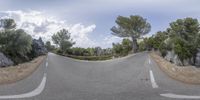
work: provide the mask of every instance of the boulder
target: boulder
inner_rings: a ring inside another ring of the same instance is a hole
[[[0,67],[4,67],[13,65],[14,64],[13,61],[8,58],[2,53],[0,51]]]
[[[166,56],[164,57],[167,61],[172,62],[173,62],[173,60],[175,56],[174,52],[170,51],[167,51]]]
[[[176,55],[174,51],[167,51],[167,53],[165,57],[164,58],[168,61],[173,63],[179,66],[184,66],[182,65],[186,66],[189,65],[190,60],[188,59],[187,59],[182,62],[181,61],[178,56],[177,53]]]
[[[200,49],[199,49],[195,59],[195,64],[196,66],[200,66]]]
[[[33,39],[32,46],[32,51],[33,49],[32,53],[35,55],[33,56],[38,56],[47,54],[48,51],[47,50],[44,44],[44,43],[40,37],[37,41],[37,39]]]

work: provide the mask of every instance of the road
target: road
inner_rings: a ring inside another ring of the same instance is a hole
[[[49,53],[47,58],[34,73],[27,78],[18,82],[12,84],[4,85],[0,85],[0,99],[11,100],[181,100],[179,99],[186,100],[195,99],[200,100],[200,86],[194,85],[185,84],[170,78],[164,73],[160,70],[156,63],[150,58],[147,52],[143,53],[140,53],[126,57],[105,61],[97,61],[93,62],[89,61],[82,61],[69,58],[61,56],[51,53]]]

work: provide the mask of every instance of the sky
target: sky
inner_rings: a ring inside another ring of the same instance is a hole
[[[17,28],[21,28],[23,29],[34,38],[38,38],[41,37],[45,41],[51,40],[51,36],[58,31],[63,28],[67,29],[71,34],[72,39],[76,42],[75,47],[85,47],[83,48],[101,46],[99,47],[105,48],[112,47],[112,43],[121,42],[122,38],[117,37],[112,35],[110,29],[116,25],[115,21],[118,15],[129,17],[128,16],[132,15],[139,15],[146,19],[150,23],[152,27],[150,33],[146,36],[150,36],[158,31],[164,31],[168,26],[169,28],[169,23],[181,18],[191,17],[199,19],[200,15],[200,0],[0,0],[0,18],[13,18],[17,24]]]

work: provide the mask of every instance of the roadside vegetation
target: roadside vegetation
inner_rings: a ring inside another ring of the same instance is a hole
[[[118,16],[115,22],[117,25],[112,27],[111,30],[113,35],[124,38],[121,43],[113,43],[112,48],[103,49],[100,47],[88,48],[72,47],[76,43],[71,39],[70,34],[67,30],[63,29],[53,35],[52,39],[56,47],[51,45],[51,44],[48,40],[46,44],[47,49],[56,53],[66,56],[83,60],[104,60],[119,57],[125,56],[129,54],[134,53],[145,51],[156,51],[161,56],[170,62],[182,66],[189,65],[193,65],[200,66],[200,30],[199,23],[197,19],[191,18],[178,19],[175,21],[170,23],[170,26],[164,31],[159,31],[153,35],[149,37],[144,35],[149,33],[151,29],[150,23],[148,23],[146,19],[138,15],[132,15],[128,17]]]
[[[15,21],[12,19],[0,19],[0,57],[1,61],[0,63],[0,67],[4,67],[12,65],[14,65],[29,61],[41,55],[45,55],[47,52],[48,51],[44,48],[42,47],[45,45],[41,44],[44,42],[41,39],[41,38],[38,40],[34,39],[22,29],[17,29]]]
[[[76,43],[70,38],[70,34],[67,30],[63,29],[56,33],[52,36],[52,41],[53,39],[54,44],[56,44],[58,48],[53,47],[49,41],[46,44],[47,49],[52,51],[58,54],[74,58],[84,60],[104,60],[111,59],[117,57],[125,56],[131,53],[135,53],[138,52],[138,44],[137,39],[141,38],[141,37],[150,32],[151,28],[151,26],[143,17],[136,15],[135,16],[131,15],[130,17],[125,17],[121,16],[117,17],[116,22],[117,25],[112,27],[111,30],[113,35],[115,35],[119,37],[123,37],[124,38],[122,42],[120,43],[113,43],[112,48],[109,48],[103,49],[100,47],[89,48],[71,47]]]
[[[181,66],[193,65],[200,66],[200,28],[198,20],[193,18],[185,18],[183,19],[178,19],[175,21],[170,23],[170,24],[169,28],[165,29],[167,30],[162,32],[160,31],[158,32],[154,35],[150,37],[146,38],[141,42],[139,44],[140,51],[149,50],[151,50],[158,51],[161,56],[170,62],[175,64]]]
[[[52,39],[48,41],[44,44],[41,38],[37,40],[32,38],[31,36],[26,33],[23,29],[17,29],[15,21],[12,19],[0,19],[1,24],[0,37],[0,51],[1,55],[8,57],[7,62],[10,62],[10,65],[22,63],[31,60],[36,57],[47,53],[47,51],[53,52],[61,55],[83,60],[105,60],[125,56],[129,54],[134,53],[145,51],[156,51],[161,56],[170,62],[180,66],[193,65],[200,66],[200,28],[198,20],[194,18],[190,18],[178,19],[175,21],[170,23],[169,27],[164,31],[159,31],[153,35],[148,37],[149,36],[144,36],[149,33],[151,29],[151,26],[146,19],[138,15],[132,15],[128,17],[120,16],[116,17],[116,25],[111,28],[111,31],[113,35],[124,38],[121,43],[113,43],[112,48],[91,47],[89,48],[74,47],[75,42],[73,40],[70,35],[71,35],[69,31],[65,29],[63,29],[53,34]]]

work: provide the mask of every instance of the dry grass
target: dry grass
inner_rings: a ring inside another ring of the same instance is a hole
[[[167,75],[174,79],[181,81],[185,83],[194,84],[200,84],[200,69],[196,68],[193,66],[176,66],[176,65],[169,62],[164,59],[158,55],[154,52],[150,54],[151,56],[156,62],[159,66],[161,70],[165,72]]]
[[[38,57],[33,60],[32,61],[21,64],[14,66],[7,67],[3,68],[0,68],[0,84],[7,84],[15,82],[21,80],[25,78],[34,72],[46,57],[47,56],[40,56]]]

